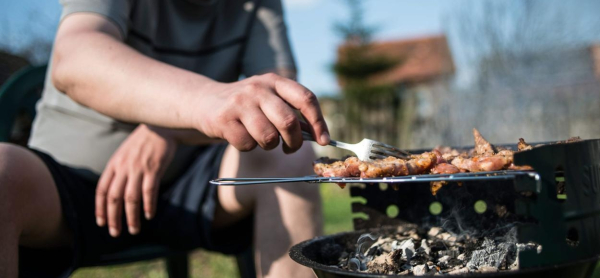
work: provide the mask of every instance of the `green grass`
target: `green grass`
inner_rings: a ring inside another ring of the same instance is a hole
[[[324,224],[324,230],[325,234],[330,234],[352,230],[351,200],[348,189],[343,190],[333,184],[324,184],[320,186],[323,204]],[[111,277],[128,278],[167,278],[164,260],[158,258],[157,260],[147,261],[117,266],[85,268],[79,270],[72,276],[75,278],[107,278]],[[202,250],[194,251],[190,256],[190,265],[191,277],[214,278],[218,278],[239,277],[234,257],[219,254]]]

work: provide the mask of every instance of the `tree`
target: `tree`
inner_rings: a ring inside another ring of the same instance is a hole
[[[347,124],[342,135],[344,140],[356,140],[366,137],[372,137],[383,140],[395,137],[397,112],[399,105],[399,100],[394,84],[376,84],[371,81],[372,77],[393,67],[399,62],[374,52],[372,48],[372,38],[377,28],[364,23],[364,17],[363,0],[345,0],[350,12],[350,16],[347,21],[335,23],[334,27],[343,40],[343,44],[338,50],[338,59],[332,68],[342,86],[343,102],[343,109]],[[371,120],[382,113],[392,115],[387,117],[387,121]]]

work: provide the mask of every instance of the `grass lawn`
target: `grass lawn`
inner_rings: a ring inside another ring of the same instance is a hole
[[[321,189],[323,205],[325,225],[324,229],[326,234],[330,234],[345,231],[352,230],[351,213],[349,191],[347,188],[343,190],[337,186],[332,184],[322,184]],[[73,278],[110,278],[114,277],[133,278],[166,278],[165,262],[161,259],[151,261],[147,261],[117,266],[86,268],[76,271]],[[191,277],[214,278],[219,278],[238,277],[237,267],[235,263],[235,258],[201,250],[199,250],[191,254],[190,258],[191,270]]]

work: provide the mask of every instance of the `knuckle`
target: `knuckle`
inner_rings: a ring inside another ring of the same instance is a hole
[[[233,105],[237,107],[241,106],[245,101],[245,96],[241,93],[234,93],[236,94],[232,94],[230,98],[230,105]]]
[[[260,82],[254,81],[250,81],[244,86],[244,90],[245,92],[254,93],[258,91],[260,91],[261,87],[259,83]]]
[[[271,149],[275,147],[279,144],[279,133],[275,131],[272,132],[267,134],[266,134],[263,140],[264,142],[265,149]]]
[[[159,167],[159,163],[153,159],[147,159],[144,164],[144,169],[146,173],[153,173],[157,171]]]
[[[145,196],[149,196],[153,195],[154,191],[154,186],[147,186],[142,189],[142,194],[147,195]]]
[[[107,200],[108,198],[108,202],[112,204],[116,204],[120,202],[122,200],[122,196],[118,194],[109,194]]]
[[[97,187],[96,191],[96,195],[102,196],[106,196],[108,191],[107,188],[103,187],[104,186],[101,186]]]
[[[131,204],[136,204],[140,203],[140,198],[137,196],[133,194],[129,194],[125,196],[125,202]]]
[[[310,105],[317,103],[317,98],[315,94],[307,90],[305,91],[304,92],[302,98],[303,103]]]
[[[257,146],[257,142],[251,139],[247,140],[243,140],[243,141],[239,143],[240,149],[240,151],[250,151],[256,148]]]
[[[284,118],[281,124],[282,124],[282,128],[286,130],[290,130],[294,128],[298,122],[298,120],[296,116],[292,114],[285,117]]]
[[[118,154],[112,159],[111,160],[111,166],[122,166],[128,163],[127,158],[127,157],[123,155]]]

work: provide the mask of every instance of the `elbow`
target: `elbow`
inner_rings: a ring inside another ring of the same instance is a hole
[[[65,48],[64,43],[57,41],[55,44],[53,53],[52,62],[50,73],[51,82],[57,90],[66,94],[69,95],[69,82],[68,77],[70,76],[69,71],[70,67],[68,57],[65,52],[67,52]]]

